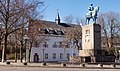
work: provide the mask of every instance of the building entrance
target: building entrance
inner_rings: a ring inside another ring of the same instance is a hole
[[[39,62],[39,56],[36,52],[34,55],[34,62]]]

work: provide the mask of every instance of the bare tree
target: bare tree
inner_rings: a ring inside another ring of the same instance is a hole
[[[33,32],[32,30],[31,32],[29,31],[27,36],[28,36],[29,39],[28,44],[29,44],[28,51],[28,62],[30,62],[31,51],[32,47],[39,47],[40,44],[44,42],[46,38],[45,37],[41,37],[38,31],[37,30]]]
[[[102,31],[102,37],[106,38],[105,39],[104,41],[105,41],[107,48],[108,51],[110,52],[112,48],[113,46],[114,48],[114,44],[116,41],[115,40],[117,36],[119,39],[120,35],[120,28],[119,30],[120,24],[120,15],[118,13],[112,12],[106,12],[108,13],[103,13],[99,15],[98,19],[98,23],[101,25]]]
[[[16,37],[17,35],[17,40],[20,45],[20,62],[22,62],[23,57],[23,53],[22,49],[24,48],[24,38],[23,38],[25,34],[25,32],[24,28],[21,28],[18,32],[17,30]]]
[[[20,25],[22,25],[17,23],[19,19],[23,16],[26,16],[26,18],[30,17],[31,11],[32,10],[37,7],[37,5],[42,3],[43,2],[39,2],[36,0],[31,1],[25,0],[0,0],[0,17],[1,15],[0,20],[3,24],[4,28],[4,46],[2,50],[2,62],[6,61],[6,53],[7,43],[8,35],[14,32],[19,29],[20,29]],[[15,27],[16,25],[16,29]]]
[[[15,62],[17,62],[17,52],[19,45],[18,41],[16,40],[17,38],[16,33],[14,34],[15,33],[11,34],[7,37],[9,38],[8,41],[7,45],[8,43],[7,47],[8,45],[7,49],[11,49],[12,50],[12,54],[15,53],[14,59],[15,57]],[[8,58],[8,57],[7,56],[7,58]]]
[[[65,35],[65,41],[67,41],[72,42],[76,44],[78,49],[82,48],[81,47],[81,42],[80,44],[81,41],[80,40],[82,36],[82,29],[80,25],[75,25],[77,26],[67,28],[67,31]]]
[[[13,3],[14,4],[15,3],[14,1],[10,1],[10,0],[0,0],[0,7],[1,9],[0,9],[0,14],[1,16],[0,19],[4,25],[4,47],[3,47],[3,51],[2,51],[2,63],[4,60],[6,60],[7,37],[8,38],[8,34],[10,34],[9,32],[10,32],[9,30],[11,26],[10,18],[14,18],[12,17],[13,16],[13,13],[12,13],[14,10],[11,6],[14,6],[12,4],[9,3]],[[14,13],[15,16],[17,15]],[[20,16],[16,17],[17,18]],[[15,19],[14,21],[16,21]],[[19,14],[19,11],[18,11]],[[12,11],[12,12],[11,11]],[[13,23],[14,23],[14,22]]]
[[[68,24],[74,24],[72,23],[83,26],[84,24],[85,26],[85,19],[84,19],[80,17],[79,16],[75,17],[71,15],[67,16],[64,17],[64,22]]]
[[[20,59],[22,63],[22,58],[23,58],[22,54],[23,56],[22,52],[23,53],[22,49],[24,44],[23,41],[24,43],[24,37],[23,39],[24,35],[27,35],[29,33],[25,31],[28,31],[28,26],[33,26],[33,24],[29,24],[31,21],[31,19],[35,19],[39,20],[39,19],[43,18],[42,12],[43,14],[44,10],[45,9],[41,9],[44,4],[43,2],[36,0],[32,0],[30,4],[33,4],[30,6],[32,6],[30,10],[25,10],[28,12],[25,12],[23,16],[19,19],[19,23],[23,25],[21,25],[21,28],[22,26],[21,31],[18,35],[19,37],[18,38],[21,44],[20,51]],[[37,35],[31,35],[31,37],[35,37]],[[26,7],[26,5],[25,7],[23,3],[22,6],[23,4],[23,8]],[[29,41],[34,41],[31,39],[29,39]],[[39,11],[38,9],[39,7]],[[24,1],[25,0],[23,0],[23,1]],[[26,20],[27,19],[29,20]]]
[[[29,43],[28,54],[28,62],[30,62],[30,59],[31,49],[35,44],[38,45],[37,42],[38,44],[37,40],[38,32],[37,30],[32,31],[34,30],[29,30],[28,33],[28,35],[27,35],[29,39],[28,45]]]
[[[74,21],[74,17],[71,15],[67,16],[64,17],[64,22],[68,24],[72,24]]]
[[[81,42],[80,44],[81,41],[80,40],[82,36],[82,27],[80,27],[84,24],[84,20],[82,18],[78,17],[73,17],[71,14],[70,16],[66,16],[64,19],[65,23],[70,24],[71,24],[71,27],[69,27],[68,26],[67,31],[65,35],[65,41],[68,40],[66,41],[72,42],[73,40],[74,44],[75,42],[79,50],[80,47],[81,49]],[[75,22],[75,24],[72,23]],[[75,21],[74,22],[74,20],[75,20]]]
[[[76,44],[78,48],[79,49],[81,45],[82,44],[79,44],[81,37],[82,31],[80,23],[77,21],[78,24],[77,25],[73,24],[71,24],[72,26],[67,28],[66,31],[67,29],[67,31],[64,37],[65,37],[65,41],[69,42],[73,42],[76,43]],[[66,23],[67,23],[67,22],[66,21]],[[70,23],[70,22],[69,21],[69,23]]]
[[[34,20],[32,19],[29,23],[30,25],[28,29],[28,34],[27,34],[29,41],[28,40],[29,45],[28,52],[29,50],[28,55],[28,62],[30,62],[31,51],[32,47],[39,47],[41,44],[42,43],[48,40],[46,36],[44,35],[45,36],[41,36],[45,33],[42,33],[42,31],[45,27],[43,23],[42,24],[40,20]],[[31,26],[32,23],[33,26]]]
[[[85,19],[81,18],[77,16],[76,18],[75,16],[75,22],[77,25],[84,26],[85,24]]]
[[[3,30],[1,26],[0,31],[0,47],[3,40],[4,36],[3,34]]]

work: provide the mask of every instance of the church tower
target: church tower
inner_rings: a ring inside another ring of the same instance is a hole
[[[56,24],[60,24],[60,18],[58,10],[57,11],[57,15],[55,19]]]

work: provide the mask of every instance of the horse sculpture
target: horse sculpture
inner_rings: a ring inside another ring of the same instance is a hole
[[[99,11],[99,7],[95,7],[93,11],[89,11],[86,15],[86,23],[88,23],[89,25],[90,19],[93,19],[93,23],[96,23],[97,15]]]

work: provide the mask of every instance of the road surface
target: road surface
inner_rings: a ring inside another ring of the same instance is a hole
[[[97,69],[98,68],[94,69],[90,68],[91,69],[81,68],[57,68],[43,67],[17,67],[13,66],[15,67],[9,66],[0,66],[0,71],[120,71],[120,69],[99,69],[101,68]]]

